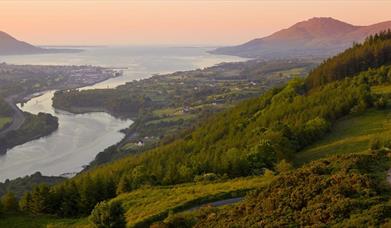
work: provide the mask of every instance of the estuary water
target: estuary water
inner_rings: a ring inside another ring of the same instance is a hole
[[[0,157],[0,181],[33,174],[38,171],[45,175],[61,175],[79,172],[100,152],[109,146],[118,142],[125,136],[120,130],[126,128],[132,124],[132,120],[122,120],[105,113],[72,114],[59,110],[55,110],[52,106],[52,98],[55,91],[47,91],[39,96],[35,97],[23,105],[17,105],[24,111],[35,114],[42,112],[49,113],[59,118],[59,127],[57,131],[48,136],[18,146],[8,151],[6,155]],[[90,47],[79,53],[53,54],[10,56],[0,56],[0,61],[12,64],[55,65],[93,65],[114,68],[123,70],[123,75],[82,89],[107,88],[113,88],[129,81],[142,79],[157,74],[207,67],[222,62],[241,61],[245,59],[235,57],[211,55],[206,52],[212,48],[196,47]]]

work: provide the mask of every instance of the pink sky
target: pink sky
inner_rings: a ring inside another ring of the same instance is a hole
[[[115,44],[122,45],[178,44],[223,45],[241,43],[254,38],[267,35],[277,30],[288,27],[296,22],[318,16],[332,17],[350,23],[358,25],[367,25],[391,19],[391,1],[362,1],[358,0],[340,1],[334,0],[322,1],[318,0],[296,1],[291,0],[257,1],[223,1],[219,0],[211,1],[204,0],[200,1],[155,1],[151,0],[141,1],[111,1],[107,0],[93,1],[33,1],[4,1],[0,2],[0,30],[7,32],[19,39],[35,44],[62,45],[111,45]]]

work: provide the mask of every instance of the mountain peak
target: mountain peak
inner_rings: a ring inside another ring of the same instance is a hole
[[[12,36],[5,32],[1,31],[0,32],[0,40],[16,40],[16,39],[12,37]]]
[[[321,57],[327,57],[336,53],[352,45],[353,42],[361,42],[369,35],[391,28],[391,22],[384,22],[366,26],[357,26],[329,17],[314,17],[300,22],[299,22],[287,28],[276,32],[266,37],[255,39],[241,45],[216,49],[213,53],[221,54],[236,55],[244,57],[279,58],[284,58]]]
[[[317,38],[327,37],[332,36],[337,36],[341,34],[345,34],[353,31],[359,27],[335,19],[330,17],[315,17],[308,20],[303,21],[299,22],[288,28],[277,32],[268,37],[264,38],[267,40],[269,39],[278,40],[309,40]]]

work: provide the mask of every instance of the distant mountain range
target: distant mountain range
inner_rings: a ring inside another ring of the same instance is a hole
[[[290,27],[276,32],[269,36],[262,38],[255,39],[241,45],[228,47],[216,48],[212,53],[217,54],[221,54],[255,58],[288,58],[327,57],[335,54],[351,46],[353,42],[361,42],[368,36],[377,32],[389,29],[391,28],[391,21],[384,22],[366,26],[356,26],[331,18],[320,17],[322,18],[314,18],[297,23]]]
[[[4,32],[0,31],[0,55],[9,55],[30,54],[55,53],[64,53],[75,52],[79,52],[82,50],[74,49],[50,49],[38,47],[22,41],[20,41],[16,39],[10,35]]]

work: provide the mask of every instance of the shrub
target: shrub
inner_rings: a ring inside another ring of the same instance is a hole
[[[102,202],[97,204],[93,210],[89,218],[89,220],[95,227],[100,228],[120,228],[125,227],[126,223],[124,215],[124,210],[119,202],[113,202],[109,203],[105,201]]]
[[[275,168],[278,173],[282,173],[287,172],[291,170],[293,170],[293,166],[288,162],[284,159],[285,160],[281,160],[276,166],[276,168]]]
[[[374,103],[374,107],[381,110],[386,108],[387,103],[385,98],[381,96],[381,97],[378,98]]]
[[[4,208],[4,210],[10,212],[14,212],[18,210],[18,202],[16,198],[13,193],[9,192],[7,193],[1,197],[1,202]]]

